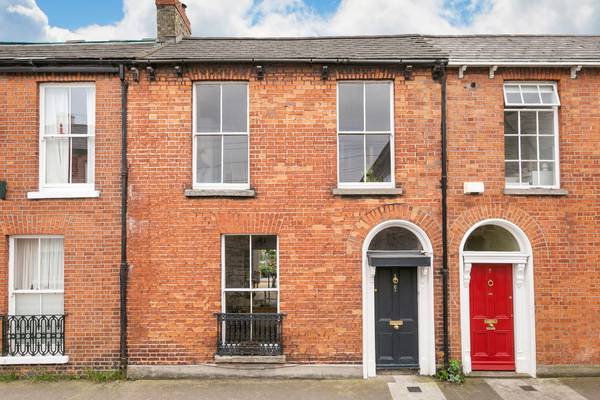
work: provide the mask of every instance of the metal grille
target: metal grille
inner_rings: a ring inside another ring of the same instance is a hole
[[[282,334],[282,323],[284,314],[270,313],[236,314],[232,313],[221,313],[216,314],[217,320],[217,355],[283,355]]]
[[[0,322],[2,326],[2,356],[29,356],[64,355],[64,349],[65,315],[11,315],[9,316],[0,316]]]

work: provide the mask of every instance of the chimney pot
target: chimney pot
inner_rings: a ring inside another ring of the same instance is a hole
[[[157,41],[162,42],[173,40],[178,41],[183,37],[187,37],[191,36],[191,25],[186,13],[187,6],[178,0],[155,0],[157,11]]]

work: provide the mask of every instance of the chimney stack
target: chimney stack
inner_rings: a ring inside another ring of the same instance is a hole
[[[172,41],[178,41],[183,37],[187,37],[191,36],[191,25],[185,11],[186,5],[177,0],[155,0],[157,11],[157,39],[159,42]]]

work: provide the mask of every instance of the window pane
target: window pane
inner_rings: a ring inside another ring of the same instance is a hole
[[[419,239],[409,230],[401,227],[391,227],[381,231],[374,237],[369,245],[369,250],[422,250],[423,248]]]
[[[555,162],[540,162],[539,182],[534,178],[534,184],[538,185],[547,186],[556,185],[555,176]]]
[[[554,112],[548,112],[544,111],[538,113],[539,123],[539,135],[554,135]]]
[[[519,163],[517,162],[506,162],[505,165],[505,177],[506,183],[517,183],[517,185],[520,181],[519,176]]]
[[[225,236],[225,272],[226,288],[250,288],[249,274],[250,266],[250,247],[249,236]]]
[[[557,97],[554,91],[554,87],[551,85],[540,85],[540,93],[543,104],[558,104]]]
[[[537,134],[536,127],[537,123],[536,122],[537,118],[536,116],[536,112],[526,111],[520,111],[521,119],[521,135],[533,135]]]
[[[365,85],[366,107],[366,131],[390,131],[390,83],[369,83]]]
[[[518,150],[518,136],[505,136],[505,160],[518,160],[519,155]]]
[[[58,184],[69,183],[69,137],[61,137],[59,138],[53,137],[44,139],[46,148],[45,156],[46,160],[45,176],[47,184]]]
[[[222,118],[223,128],[222,127],[223,132],[247,132],[247,84],[224,84],[222,87],[222,97],[223,114]]]
[[[276,236],[252,236],[252,271],[253,288],[277,288],[277,240]]]
[[[222,136],[218,135],[200,135],[196,137],[197,143],[197,176],[196,178],[198,183],[221,183],[221,146]]]
[[[255,313],[277,313],[277,304],[278,292],[274,291],[257,291],[252,293],[252,301],[253,299],[252,312]]]
[[[14,240],[14,289],[19,290],[28,290],[39,289],[39,240],[36,238],[18,238]]]
[[[540,95],[539,97],[537,86],[522,86],[523,93],[522,91],[523,99],[525,104],[541,104]]]
[[[223,183],[247,183],[248,179],[248,136],[244,135],[226,136],[223,137],[224,144],[223,159]]]
[[[71,90],[71,116],[70,120],[71,124],[71,134],[88,134],[88,94],[91,90],[88,88],[83,88],[73,87]]]
[[[514,111],[506,111],[505,114],[504,124],[504,128],[505,134],[518,134],[518,112]]]
[[[197,96],[196,103],[197,108],[196,112],[197,118],[197,132],[220,132],[220,85],[216,84],[201,84],[196,86],[196,92]]]
[[[15,315],[41,315],[42,312],[40,306],[40,294],[33,294],[15,293]]]
[[[40,242],[41,247],[40,251],[41,263],[40,262],[41,270],[40,274],[41,280],[40,285],[40,289],[63,289],[63,277],[64,255],[64,247],[62,238],[43,239]]]
[[[364,126],[363,92],[363,83],[341,83],[338,87],[338,92],[339,102],[338,106],[339,110],[339,130],[344,131],[363,131]]]
[[[64,313],[63,300],[63,294],[62,293],[58,294],[42,294],[42,308],[41,313],[44,315],[49,315],[62,314]]]
[[[521,160],[538,160],[537,153],[537,136],[523,136],[520,138],[521,142]]]
[[[69,134],[69,90],[66,88],[46,87],[44,90],[44,124],[45,128],[44,133],[47,135]]]
[[[548,137],[540,136],[539,140],[540,152],[540,160],[554,160],[554,137]]]
[[[471,233],[465,244],[464,251],[520,251],[520,246],[512,234],[502,227],[495,225],[485,225],[477,228]]]
[[[362,182],[364,174],[364,135],[339,135],[339,168],[340,182]]]
[[[537,162],[521,162],[521,183],[527,185],[537,185],[537,178],[538,174],[537,167],[538,169]]]
[[[516,85],[506,85],[505,88],[506,98],[507,104],[522,104],[522,101],[519,87]]]
[[[390,135],[366,135],[366,142],[367,182],[391,182],[391,177],[390,143]]]
[[[88,138],[83,138],[77,137],[75,138],[71,138],[71,183],[85,183],[89,180],[87,178],[88,160]]]
[[[225,307],[226,313],[250,313],[250,298],[251,292],[225,292]]]

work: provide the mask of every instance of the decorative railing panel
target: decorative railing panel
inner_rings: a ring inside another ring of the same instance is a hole
[[[282,323],[284,314],[262,313],[246,314],[224,313],[216,314],[217,320],[217,355],[283,355],[282,332]]]
[[[45,356],[64,355],[64,347],[65,315],[10,315],[0,317],[0,321],[2,326],[2,356]]]

